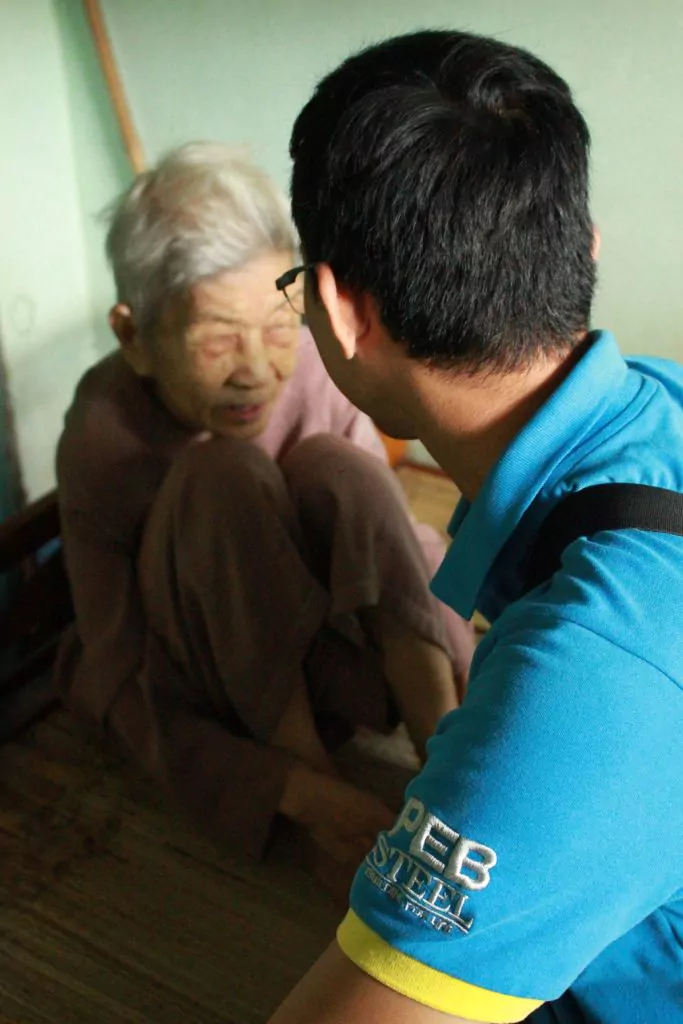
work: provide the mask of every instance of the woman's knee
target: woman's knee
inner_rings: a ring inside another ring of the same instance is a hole
[[[160,496],[164,502],[201,512],[203,516],[219,508],[225,514],[270,494],[278,499],[286,497],[285,484],[277,465],[259,448],[251,443],[229,439],[214,439],[190,446],[177,457],[167,475]]]
[[[346,439],[327,434],[321,434],[309,437],[295,446],[282,461],[282,472],[290,492],[299,502],[314,500],[316,495],[338,494],[348,501],[355,497],[366,505],[377,499],[383,500],[388,496],[395,500],[400,495],[400,489],[391,471],[376,456],[361,449]]]

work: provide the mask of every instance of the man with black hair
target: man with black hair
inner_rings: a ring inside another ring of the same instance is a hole
[[[683,1021],[683,511],[683,370],[662,360],[623,358],[611,334],[589,329],[598,245],[588,205],[588,130],[565,82],[539,59],[514,47],[463,33],[440,31],[395,38],[349,59],[321,82],[293,128],[292,206],[306,261],[277,282],[285,292],[304,271],[308,320],[329,373],[347,396],[393,436],[420,438],[464,494],[451,525],[453,544],[433,584],[436,595],[467,618],[478,607],[493,623],[475,658],[463,706],[443,719],[395,826],[379,835],[352,888],[351,908],[333,945],[274,1016],[273,1024],[427,1024],[448,1018],[460,1021],[617,1024]]]

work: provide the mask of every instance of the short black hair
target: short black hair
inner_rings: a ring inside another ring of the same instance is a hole
[[[442,367],[462,366],[470,370],[518,367],[541,353],[565,350],[588,328],[596,275],[588,195],[590,134],[568,86],[551,68],[530,53],[495,40],[456,31],[425,31],[390,39],[352,56],[321,81],[296,121],[291,140],[293,214],[307,262],[328,262],[341,282],[374,296],[387,331],[414,357]]]

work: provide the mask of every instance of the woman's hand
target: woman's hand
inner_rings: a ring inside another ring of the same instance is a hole
[[[350,887],[357,869],[374,844],[378,833],[393,826],[396,816],[377,797],[344,781],[316,771],[304,764],[295,764],[291,769],[280,806],[280,812],[303,827],[309,835],[314,847],[312,871],[343,909],[347,906]]]

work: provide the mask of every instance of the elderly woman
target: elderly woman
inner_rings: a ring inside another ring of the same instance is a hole
[[[320,845],[342,858],[392,820],[382,802],[339,778],[329,750],[359,724],[383,730],[402,716],[420,753],[441,716],[456,706],[455,680],[465,678],[472,649],[471,629],[429,596],[428,572],[441,552],[433,535],[427,538],[424,555],[372,423],[345,400],[329,380],[300,318],[300,294],[278,292],[274,282],[295,262],[296,242],[283,200],[267,177],[236,152],[217,145],[194,144],[174,152],[134,182],[113,211],[107,246],[119,298],[108,318],[120,348],[85,375],[77,390],[58,449],[58,480],[66,557],[76,608],[76,629],[63,648],[57,671],[69,703],[117,735],[137,760],[210,830],[250,853],[261,854],[278,812],[303,825]]]

